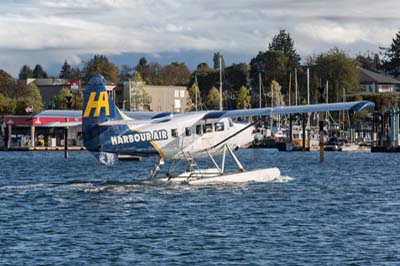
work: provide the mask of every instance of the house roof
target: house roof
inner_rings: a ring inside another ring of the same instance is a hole
[[[395,79],[369,70],[363,68],[359,68],[358,74],[360,83],[370,83],[389,84],[400,84],[400,80]]]

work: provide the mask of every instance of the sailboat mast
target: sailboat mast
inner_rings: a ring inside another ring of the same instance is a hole
[[[291,77],[291,73],[290,71],[289,78],[289,93],[288,106],[291,106],[291,81],[292,75]]]
[[[262,108],[262,94],[261,79],[261,74],[259,71],[259,108]]]
[[[298,103],[298,89],[297,74],[297,68],[295,68],[295,104],[297,107]]]
[[[198,110],[198,91],[199,89],[198,84],[197,75],[195,75],[195,82],[196,86],[195,91],[195,109],[197,113]]]
[[[219,110],[223,110],[222,101],[222,62],[221,55],[219,55],[219,62],[220,78],[219,95],[220,100],[219,103]]]

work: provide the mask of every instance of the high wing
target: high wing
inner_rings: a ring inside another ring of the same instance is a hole
[[[205,114],[200,119],[204,120],[211,119],[216,119],[242,117],[265,116],[283,114],[296,114],[303,113],[324,112],[348,110],[358,112],[367,108],[373,108],[375,104],[369,101],[352,101],[354,102],[335,103],[289,106],[279,106],[272,108],[269,107],[265,108],[246,109],[217,111],[206,111],[198,112]],[[148,118],[147,123],[160,123],[169,121],[177,117],[188,115],[194,113],[171,113],[167,112],[161,113],[153,113],[150,112],[145,115]],[[134,120],[111,120],[100,123],[100,126],[110,126],[117,125],[136,124],[140,121]],[[131,113],[127,112],[128,116]]]
[[[368,101],[355,101],[353,102],[336,103],[320,104],[304,105],[296,106],[278,106],[274,108],[267,108],[245,109],[236,110],[218,111],[211,111],[204,115],[203,119],[218,119],[228,117],[241,117],[264,116],[282,114],[295,114],[302,113],[323,112],[336,111],[351,110],[357,112],[367,108],[373,108],[375,103]]]

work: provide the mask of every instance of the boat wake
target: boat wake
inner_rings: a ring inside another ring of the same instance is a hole
[[[256,180],[252,180],[248,182],[215,182],[215,180],[203,180],[200,182],[184,182],[184,179],[179,180],[167,181],[161,178],[153,179],[147,179],[130,182],[105,182],[75,181],[64,183],[48,183],[28,184],[20,185],[0,186],[0,191],[5,192],[22,194],[36,191],[57,192],[68,191],[73,192],[96,193],[105,193],[109,192],[114,193],[123,193],[142,192],[152,190],[184,190],[199,186],[216,187],[231,187],[240,186],[240,187],[256,183],[286,183],[295,179],[289,176],[283,176],[279,175],[279,176],[272,178]]]

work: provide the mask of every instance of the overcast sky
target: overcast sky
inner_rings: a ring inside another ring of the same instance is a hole
[[[379,46],[388,46],[395,34],[400,28],[400,0],[209,0],[38,0],[1,0],[0,5],[0,67],[16,77],[22,65],[27,64],[33,68],[36,63],[40,63],[50,74],[57,75],[61,65],[66,58],[72,65],[78,65],[95,54],[105,54],[117,65],[125,64],[136,65],[139,57],[144,56],[150,61],[157,61],[163,65],[174,61],[184,61],[193,69],[197,64],[205,61],[211,63],[214,50],[223,54],[227,64],[244,62],[248,63],[260,50],[265,51],[273,37],[281,29],[286,29],[295,41],[295,47],[302,58],[325,51],[336,46],[352,55],[369,50],[376,52]]]

